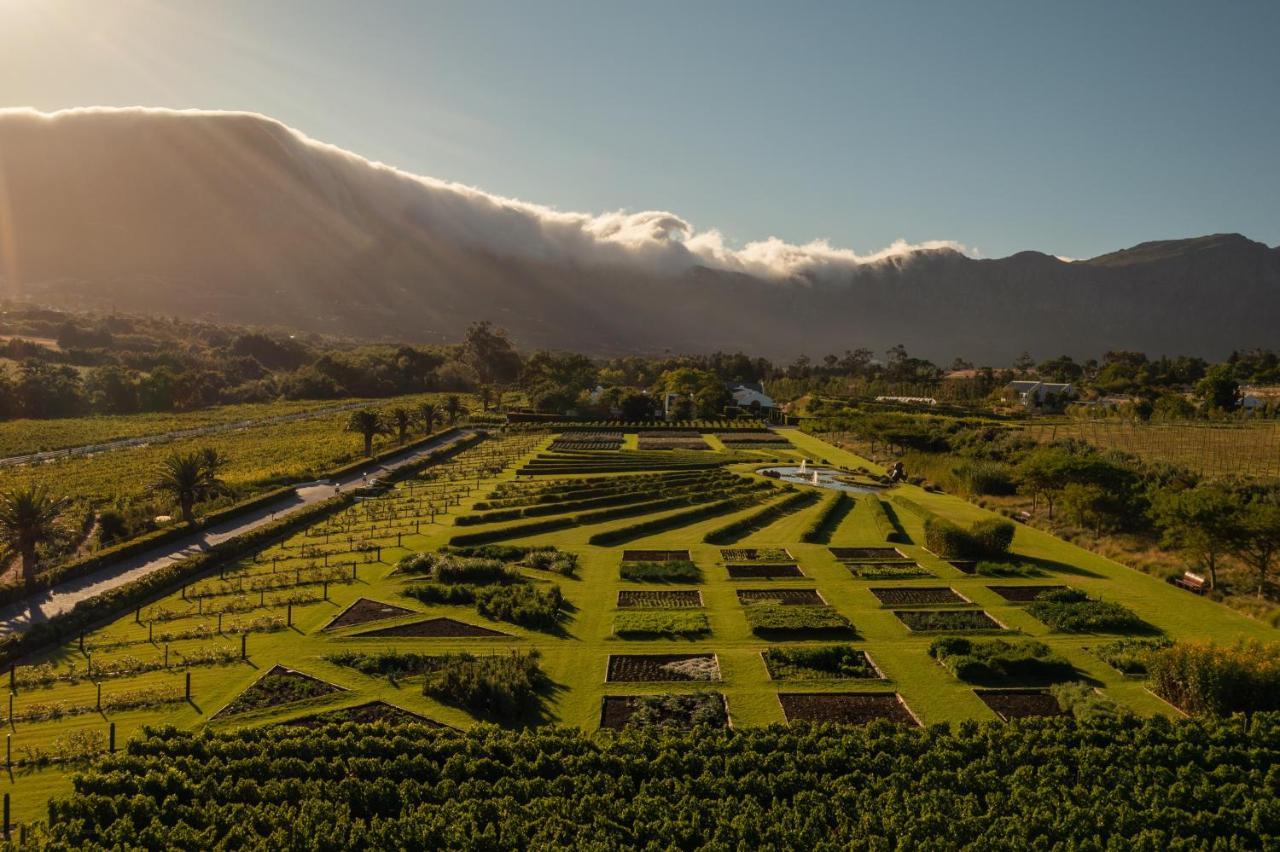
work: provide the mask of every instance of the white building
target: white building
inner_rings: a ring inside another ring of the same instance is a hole
[[[1015,395],[1018,402],[1026,406],[1036,406],[1043,405],[1048,399],[1066,400],[1075,396],[1074,386],[1069,383],[1049,383],[1032,380],[1011,381],[1005,389]]]

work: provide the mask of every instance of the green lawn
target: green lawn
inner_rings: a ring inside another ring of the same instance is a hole
[[[300,535],[267,551],[260,560],[228,571],[228,578],[294,568],[303,563],[299,543],[342,549],[345,535],[405,526],[422,507],[454,494],[460,501],[417,534],[385,534],[380,559],[355,565],[356,582],[330,583],[327,600],[293,605],[291,628],[248,635],[248,661],[190,668],[193,701],[142,710],[74,715],[51,721],[18,721],[10,730],[15,761],[79,732],[106,734],[108,722],[115,722],[120,743],[144,723],[224,729],[268,723],[378,698],[460,729],[477,723],[468,713],[423,696],[420,677],[396,681],[364,675],[324,660],[338,650],[496,653],[537,648],[543,669],[554,683],[537,721],[597,729],[605,694],[634,695],[715,689],[725,694],[734,727],[784,722],[777,694],[788,685],[770,680],[760,652],[774,644],[831,645],[831,637],[763,639],[752,632],[736,589],[813,589],[857,630],[849,644],[870,654],[885,680],[817,680],[803,684],[805,692],[896,691],[924,724],[996,717],[967,685],[955,679],[926,653],[936,634],[913,634],[868,590],[873,586],[949,586],[1009,629],[1003,636],[1040,638],[1119,702],[1144,715],[1175,712],[1132,678],[1124,677],[1087,650],[1117,637],[1053,633],[1044,624],[986,587],[1011,584],[1010,579],[965,575],[923,549],[920,519],[905,511],[897,512],[911,543],[896,546],[937,576],[908,580],[861,580],[829,553],[828,546],[885,546],[872,514],[855,508],[844,517],[827,544],[805,544],[800,538],[824,508],[821,500],[726,546],[786,547],[805,576],[787,579],[729,581],[718,546],[704,543],[705,534],[760,509],[758,504],[614,547],[589,546],[591,535],[685,509],[547,532],[518,542],[551,545],[579,554],[580,566],[572,579],[528,568],[520,572],[540,584],[559,583],[570,608],[559,630],[537,631],[480,617],[473,605],[426,605],[399,593],[408,584],[422,579],[391,573],[400,556],[436,549],[459,531],[472,532],[502,525],[454,527],[453,520],[549,445],[551,436],[511,437],[484,443],[458,457],[435,484],[400,485],[391,495],[361,505],[362,526],[329,536],[330,545]],[[1232,640],[1248,637],[1280,639],[1279,631],[1028,527],[1020,527],[1014,542],[1017,555],[1038,561],[1045,575],[1016,582],[1070,585],[1094,597],[1122,604],[1174,638]],[[617,591],[666,587],[621,580],[619,569],[623,549],[688,550],[701,572],[701,582],[677,585],[702,591],[702,606],[679,618],[705,616],[711,632],[697,637],[617,638]],[[689,654],[697,651],[717,654],[721,683],[605,684],[606,663],[611,653]],[[210,721],[212,716],[278,663],[345,689],[276,709]],[[140,622],[132,612],[86,638],[96,667],[133,656],[145,663],[163,658],[164,646],[148,643],[148,620],[156,611],[206,607],[176,593],[142,610]],[[67,770],[15,768],[7,785],[18,820],[42,818],[48,796],[69,790]],[[733,460],[728,469],[749,476],[762,460],[798,454],[853,468],[870,463],[807,435],[787,431],[797,451],[768,450],[725,456],[715,440],[707,457]],[[413,624],[427,617],[444,617],[504,634],[482,638],[354,637],[364,630]],[[13,710],[20,716],[40,704],[95,705],[96,685],[85,681],[19,689]],[[176,668],[102,680],[104,699],[129,690],[184,687],[186,671]],[[937,513],[966,522],[989,514],[955,497],[904,486],[898,492]],[[323,629],[360,597],[411,610],[374,623]],[[221,646],[239,651],[239,636],[216,636],[171,642],[171,660]],[[75,642],[44,655],[42,660],[83,669],[87,661]],[[151,625],[152,634],[216,623],[206,614]],[[284,604],[224,616],[224,627],[250,618],[287,615]],[[485,474],[485,457],[491,466],[504,442],[512,462],[498,475]],[[298,593],[319,597],[320,586],[303,586]],[[635,452],[634,436],[627,436],[622,453]],[[245,606],[260,600],[254,591]],[[342,564],[350,554],[330,558]]]

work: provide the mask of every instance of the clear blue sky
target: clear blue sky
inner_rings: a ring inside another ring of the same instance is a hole
[[[569,210],[664,209],[725,233],[735,244],[774,235],[796,243],[819,237],[866,253],[896,240],[955,239],[990,257],[1028,248],[1083,258],[1144,240],[1235,230],[1272,245],[1280,241],[1280,2],[753,3],[749,2],[331,2],[327,0],[82,0],[0,0],[0,105],[52,109],[92,104],[241,109],[268,113],[314,137],[406,169]]]

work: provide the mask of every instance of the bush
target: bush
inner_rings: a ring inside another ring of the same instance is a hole
[[[776,680],[797,679],[837,679],[854,678],[861,679],[882,677],[864,652],[849,645],[833,645],[818,647],[775,647],[764,650],[763,657],[771,678]]]
[[[853,633],[853,625],[831,606],[786,605],[761,603],[746,606],[744,610],[747,621],[753,632],[762,635],[797,633]]]
[[[520,573],[497,560],[451,557],[447,556],[437,560],[431,575],[439,583],[484,585],[501,584],[507,585],[525,582]]]
[[[643,561],[622,563],[620,574],[623,579],[638,582],[671,583],[696,583],[701,581],[701,573],[696,564],[688,560],[673,560],[671,561],[655,562]]]
[[[1238,712],[1249,714],[1257,712],[1280,710],[1280,643],[1267,644],[1254,641],[1228,647],[1187,643],[1178,643],[1153,653],[1146,659],[1152,690],[1187,713],[1223,716]]]
[[[727,722],[723,698],[717,693],[701,692],[686,694],[670,694],[637,696],[634,700],[634,708],[626,724],[638,727],[665,727],[694,728],[702,726],[724,727]]]
[[[823,509],[801,536],[802,541],[809,543],[822,543],[830,540],[831,535],[843,519],[855,505],[854,499],[846,492],[836,492],[829,497]]]
[[[531,568],[548,571],[567,577],[576,576],[579,560],[577,553],[559,551],[553,549],[530,552],[523,564]]]
[[[989,519],[976,522],[967,530],[947,520],[936,516],[925,519],[925,541],[928,549],[943,559],[1000,560],[1008,554],[1016,529],[1012,522],[1001,519]]]
[[[795,493],[705,534],[703,542],[715,544],[727,544],[735,541],[782,518],[812,504],[821,496],[816,492],[806,490]]]
[[[442,656],[391,651],[365,653],[344,651],[325,656],[325,660],[339,666],[350,668],[370,676],[384,676],[394,680],[422,674],[439,666]]]
[[[1087,683],[1079,682],[1072,682],[1052,685],[1049,689],[1062,710],[1068,713],[1079,722],[1087,724],[1094,724],[1104,721],[1132,717],[1132,712],[1103,695]]]
[[[502,721],[513,721],[536,709],[539,692],[547,680],[538,663],[539,654],[536,649],[526,654],[517,653],[480,657],[467,654],[451,654],[440,657],[432,670],[428,672],[423,689],[424,695],[462,708],[479,715]]]
[[[503,585],[482,587],[475,590],[475,600],[477,611],[485,617],[508,622],[532,629],[547,631],[557,628],[565,602],[559,586],[553,585],[543,588],[527,584],[523,585]]]
[[[1089,597],[1079,590],[1068,588],[1043,592],[1028,607],[1028,612],[1054,630],[1065,632],[1147,632],[1152,628],[1130,610],[1116,603],[1100,601]]]
[[[1064,680],[1076,677],[1075,668],[1063,657],[1055,653],[1046,644],[1036,641],[1012,641],[1001,639],[974,640],[958,637],[948,637],[934,640],[929,647],[929,653],[958,678],[968,682],[978,683],[1006,680]]]
[[[1147,663],[1152,653],[1170,646],[1172,642],[1167,637],[1151,638],[1139,638],[1128,637],[1093,648],[1095,655],[1114,668],[1128,675],[1145,675],[1147,671]]]
[[[438,604],[457,605],[473,603],[476,599],[475,588],[469,585],[436,583],[432,582],[412,585],[405,588],[402,594],[428,604]]]

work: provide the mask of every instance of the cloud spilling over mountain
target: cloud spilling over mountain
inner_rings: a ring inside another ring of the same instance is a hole
[[[5,295],[72,307],[112,307],[419,341],[454,340],[469,320],[485,317],[507,326],[523,344],[608,352],[738,348],[779,356],[899,343],[931,357],[1006,358],[1019,351],[1091,353],[1118,346],[1212,354],[1240,345],[1275,343],[1280,261],[1275,250],[1237,237],[1168,244],[1076,263],[1030,252],[995,261],[974,260],[954,243],[898,244],[864,257],[821,241],[796,246],[774,238],[734,248],[715,230],[698,231],[675,213],[656,211],[587,214],[562,211],[375,164],[254,114],[93,108],[46,115],[24,110],[0,111],[0,271]]]

